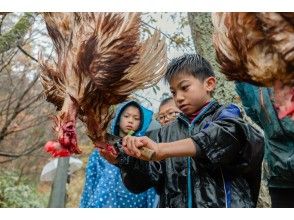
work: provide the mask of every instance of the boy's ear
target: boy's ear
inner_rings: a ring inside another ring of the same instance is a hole
[[[211,76],[211,77],[206,78],[204,82],[205,89],[209,92],[211,92],[215,89],[216,85],[216,78]]]

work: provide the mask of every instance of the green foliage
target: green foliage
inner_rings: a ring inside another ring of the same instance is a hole
[[[18,45],[24,37],[25,35],[28,31],[33,23],[35,19],[35,14],[33,13],[24,13],[24,16],[22,16],[12,29],[0,36],[0,53],[3,53],[8,50]]]
[[[0,208],[24,208],[43,207],[47,207],[48,195],[39,195],[36,191],[35,187],[26,180],[20,180],[19,176],[16,172],[4,171],[2,169],[0,176]]]

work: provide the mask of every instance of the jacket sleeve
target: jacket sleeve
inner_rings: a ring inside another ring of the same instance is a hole
[[[259,101],[260,98],[256,95],[259,94],[259,88],[256,86],[252,85],[248,83],[240,82],[236,82],[235,85],[236,91],[238,94],[242,102],[242,104],[247,115],[257,124],[262,127],[262,123],[259,116],[260,116],[261,108]]]
[[[162,180],[162,175],[163,171],[164,161],[145,161],[141,160],[128,156],[122,152],[118,156],[119,163],[115,165],[120,168],[121,172],[122,179],[124,184],[128,190],[134,193],[139,193],[143,192],[154,186],[157,191],[159,189],[160,183]],[[158,132],[156,135],[148,136],[155,141],[158,141],[157,136],[158,138]]]
[[[120,168],[123,182],[127,189],[133,193],[141,193],[147,190],[152,187],[158,188],[162,173],[162,162],[153,161],[149,162],[141,160],[128,156],[124,154],[119,154],[119,162],[115,165]]]
[[[246,123],[242,120],[240,111],[238,107],[230,104],[228,107],[223,109],[217,117],[216,119],[211,122],[198,133],[191,137],[195,143],[197,152],[196,154],[196,158],[202,158],[209,161],[213,168],[218,167],[222,167],[230,169],[230,170],[239,172],[242,170],[247,170],[255,164],[259,164],[263,154],[263,138],[260,132],[255,129],[250,125]]]
[[[91,197],[94,193],[96,184],[101,175],[98,171],[98,158],[99,154],[97,150],[94,150],[92,154],[90,156],[87,165],[86,170],[84,187],[83,192],[81,197],[80,206],[81,208],[85,208],[89,207],[89,204]]]

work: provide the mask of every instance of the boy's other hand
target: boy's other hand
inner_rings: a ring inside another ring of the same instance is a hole
[[[161,155],[159,149],[159,144],[158,144],[149,138],[145,136],[143,137],[138,137],[130,136],[128,135],[123,138],[122,144],[124,152],[128,155],[140,159],[145,160],[149,160],[141,154],[140,148],[144,147],[153,150],[155,153],[153,158],[151,159],[154,160],[160,160],[164,159]]]

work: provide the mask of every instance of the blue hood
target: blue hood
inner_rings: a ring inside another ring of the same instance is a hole
[[[141,116],[141,122],[139,128],[135,133],[134,136],[143,136],[147,130],[151,122],[153,113],[152,111],[142,106],[138,103],[135,101],[128,101],[120,104],[117,109],[116,112],[114,119],[112,120],[111,127],[111,133],[118,136],[119,134],[119,120],[123,111],[128,107],[128,106],[133,105],[137,106],[140,110]]]

